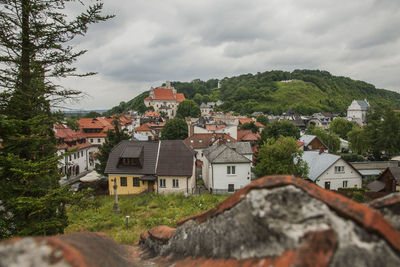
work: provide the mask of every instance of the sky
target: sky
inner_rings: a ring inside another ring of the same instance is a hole
[[[315,69],[326,70],[334,75],[343,76],[372,83],[377,87],[400,92],[400,0],[394,0],[229,0],[204,0],[198,1],[176,0],[104,0],[104,14],[114,14],[116,18],[91,26],[86,36],[75,39],[72,43],[78,49],[88,49],[87,53],[79,58],[75,66],[82,72],[99,72],[96,76],[77,79],[67,79],[59,82],[67,87],[82,91],[85,96],[77,103],[66,103],[65,106],[74,109],[108,109],[124,101],[128,101],[142,92],[161,85],[164,81],[190,81],[198,78],[204,80],[275,70]],[[73,7],[69,7],[70,15],[77,10]]]

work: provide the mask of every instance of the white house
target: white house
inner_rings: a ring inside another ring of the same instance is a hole
[[[201,114],[202,116],[206,116],[210,114],[210,112],[213,112],[213,108],[212,106],[205,103],[202,103],[200,106]]]
[[[60,156],[64,154],[69,152],[69,154],[64,156],[60,161],[59,167],[62,174],[67,178],[73,177],[79,175],[80,173],[94,169],[94,159],[91,158],[89,153],[93,147],[91,143],[87,141],[85,136],[81,133],[74,131],[65,125],[61,124],[56,124],[54,127],[55,131],[55,135],[59,143],[57,147],[57,155]]]
[[[337,155],[326,153],[321,153],[317,151],[304,151],[302,158],[308,164],[309,170],[309,174],[307,178],[314,182],[319,186],[326,189],[335,190],[339,188],[361,188],[362,184],[362,175],[351,165]]]
[[[206,187],[213,193],[219,193],[234,192],[238,189],[242,188],[249,184],[251,180],[251,176],[252,150],[249,142],[242,142],[221,144],[219,141],[207,149],[203,151],[204,156],[204,160],[202,172],[202,176]]]
[[[184,93],[177,93],[175,88],[171,86],[171,82],[167,81],[165,86],[156,88],[151,88],[149,96],[144,99],[144,103],[146,107],[153,106],[154,110],[155,111],[160,113],[163,112],[169,117],[171,118],[175,117],[177,109],[179,103],[185,100]]]
[[[347,118],[348,120],[357,122],[360,126],[364,125],[366,120],[367,113],[368,109],[369,111],[370,105],[366,99],[362,100],[354,100],[348,108],[347,111]]]

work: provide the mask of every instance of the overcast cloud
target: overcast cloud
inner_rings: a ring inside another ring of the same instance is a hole
[[[122,101],[127,101],[153,86],[159,86],[165,80],[190,81],[197,78],[205,80],[247,73],[263,72],[275,69],[291,71],[295,69],[317,69],[326,70],[335,75],[347,76],[352,78],[369,82],[377,87],[398,91],[400,87],[400,0],[272,0],[206,0],[198,1],[176,0],[107,0],[105,4],[105,13],[117,15],[114,19],[92,26],[87,35],[74,41],[77,47],[89,50],[76,64],[80,71],[95,71],[100,73],[95,77],[64,81],[65,85],[82,91],[89,96],[77,104],[69,106],[75,109],[108,109]]]

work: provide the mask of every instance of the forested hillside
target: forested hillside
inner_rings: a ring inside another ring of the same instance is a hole
[[[374,85],[361,81],[356,81],[346,77],[334,76],[327,71],[311,70],[296,70],[292,72],[280,71],[270,71],[254,74],[245,74],[221,80],[221,87],[217,89],[219,80],[215,79],[204,81],[197,79],[190,82],[172,82],[173,86],[187,98],[192,99],[198,103],[221,100],[225,103],[220,107],[224,111],[232,111],[242,114],[249,114],[255,111],[259,111],[271,114],[280,114],[290,108],[302,114],[311,114],[315,112],[329,112],[345,114],[347,108],[354,99],[367,99],[373,107],[387,105],[394,109],[400,109],[400,94],[385,89],[376,89]],[[110,110],[109,113],[122,112],[132,109],[144,112],[143,99],[148,95],[147,91],[126,103],[124,102]],[[281,81],[293,80],[287,83]]]

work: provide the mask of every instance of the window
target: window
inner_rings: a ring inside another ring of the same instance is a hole
[[[235,174],[235,166],[227,166],[227,174]]]
[[[80,157],[80,153],[78,151],[77,156],[78,160]]]
[[[74,159],[76,159],[76,154],[74,152],[73,157],[74,155]]]
[[[175,188],[179,188],[179,180],[177,179],[173,179],[173,187]]]
[[[90,142],[93,143],[93,139],[90,139]]]
[[[165,188],[166,186],[166,180],[164,179],[160,179],[160,186],[161,188]]]
[[[123,186],[127,186],[127,177],[120,177],[120,186],[122,187]]]
[[[234,184],[228,184],[228,192],[234,192]]]
[[[101,143],[101,139],[98,139],[98,143]]]
[[[140,187],[140,182],[139,178],[135,178],[134,176],[133,181],[133,186],[136,187]]]
[[[347,188],[348,186],[348,181],[343,181],[343,188]]]
[[[325,189],[330,190],[330,182],[325,182]]]
[[[335,166],[335,173],[344,173],[344,166]]]
[[[81,155],[83,158],[83,151],[81,151]]]
[[[69,160],[70,162],[72,158],[71,157],[73,156],[69,155]]]

